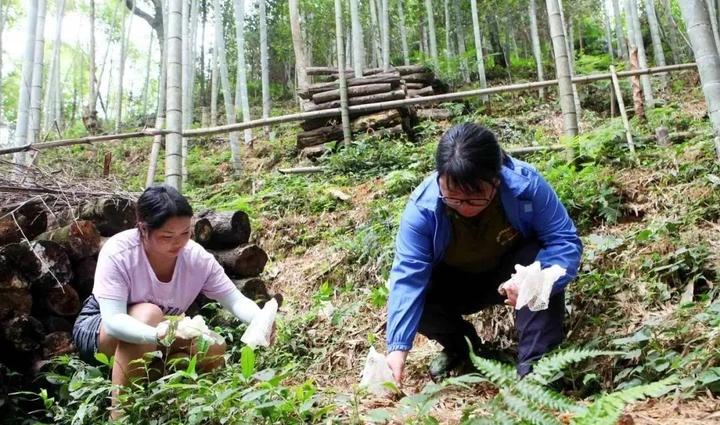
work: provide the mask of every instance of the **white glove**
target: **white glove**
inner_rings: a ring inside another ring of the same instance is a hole
[[[394,375],[386,360],[386,356],[379,353],[371,345],[362,373],[360,386],[367,388],[368,391],[378,396],[384,396],[392,392],[383,385],[387,382],[395,383]]]
[[[277,300],[273,298],[268,301],[260,312],[256,314],[244,333],[241,338],[241,341],[254,349],[258,346],[268,347],[270,343],[273,326],[278,308]]]
[[[541,269],[540,261],[536,261],[529,266],[515,265],[516,271],[507,282],[502,285],[501,288],[512,282],[518,286],[518,295],[515,307],[517,311],[527,305],[531,311],[538,311],[548,309],[549,298],[554,284],[558,279],[566,274],[566,270],[558,265],[554,265],[545,269]]]

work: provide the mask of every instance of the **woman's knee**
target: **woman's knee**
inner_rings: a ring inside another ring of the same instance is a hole
[[[150,303],[139,303],[129,307],[128,314],[138,320],[148,325],[155,326],[164,320],[164,314],[161,308],[154,304]]]

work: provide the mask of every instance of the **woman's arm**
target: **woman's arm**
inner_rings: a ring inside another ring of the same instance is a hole
[[[260,309],[255,302],[246,297],[235,287],[235,290],[230,292],[226,295],[222,296],[216,299],[223,307],[231,312],[236,318],[245,323],[250,323],[256,314],[260,312]]]
[[[126,301],[103,298],[97,298],[100,309],[101,317],[101,324],[109,335],[121,341],[136,344],[156,344],[158,339],[158,333],[157,328],[150,326],[127,314],[127,305]]]

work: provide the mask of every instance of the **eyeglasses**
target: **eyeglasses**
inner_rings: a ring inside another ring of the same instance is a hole
[[[488,198],[459,199],[457,198],[446,197],[441,194],[439,197],[445,204],[451,207],[461,207],[464,203],[472,207],[484,207],[488,205],[492,200],[495,194],[496,186],[493,186],[492,192]]]

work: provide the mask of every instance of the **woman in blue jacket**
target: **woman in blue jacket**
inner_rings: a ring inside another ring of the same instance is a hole
[[[576,276],[582,251],[582,245],[574,225],[553,189],[533,167],[504,153],[491,131],[475,124],[461,124],[450,129],[443,135],[436,152],[436,172],[424,180],[413,192],[403,214],[396,240],[395,257],[388,283],[390,289],[387,330],[388,362],[399,384],[402,380],[405,361],[417,332],[441,343],[443,350],[430,366],[431,376],[435,379],[445,376],[467,360],[469,350],[465,338],[470,340],[475,350],[481,351],[481,342],[473,325],[461,317],[492,305],[505,303],[514,307],[517,299],[517,287],[511,282],[500,289],[501,285],[509,280],[516,264],[527,265],[539,260],[543,269],[557,264],[567,272],[554,285],[547,310],[532,312],[526,306],[516,311],[516,326],[518,338],[518,375],[523,376],[532,371],[532,363],[561,342],[564,336],[564,287]]]

